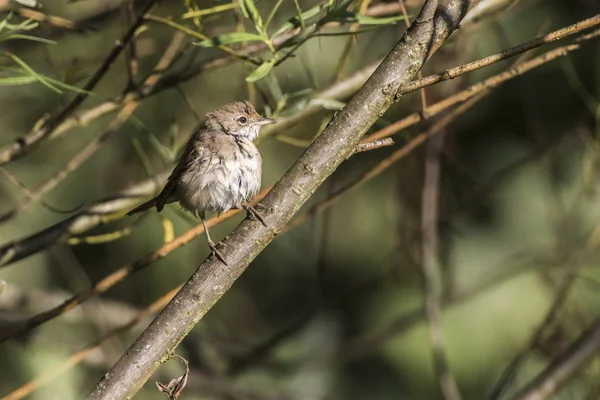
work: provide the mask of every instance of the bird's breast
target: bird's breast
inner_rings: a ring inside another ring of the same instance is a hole
[[[208,154],[204,153],[201,159],[189,163],[187,168],[180,178],[177,188],[177,196],[183,207],[191,211],[204,211],[225,212],[230,209],[237,208],[249,201],[259,192],[261,184],[262,161],[258,150],[254,144],[247,140],[236,140],[232,146],[222,147],[217,151]]]

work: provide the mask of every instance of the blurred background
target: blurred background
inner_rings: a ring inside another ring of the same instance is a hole
[[[302,209],[290,229],[275,239],[175,351],[189,362],[190,375],[181,399],[442,399],[434,367],[428,327],[424,315],[422,218],[426,168],[440,167],[440,180],[429,181],[438,192],[433,207],[439,209],[435,226],[445,354],[464,400],[488,398],[496,386],[497,398],[509,398],[559,355],[600,315],[600,209],[598,187],[600,116],[600,43],[593,39],[583,42],[580,48],[497,86],[459,112],[456,105],[393,133],[395,144],[352,156],[329,178]],[[405,32],[404,6],[412,22],[423,3],[419,0],[383,1],[256,0],[260,22],[244,0],[164,0],[155,5],[134,35],[134,52],[126,48],[65,126],[19,158],[2,162],[0,181],[0,337],[0,397],[35,379],[42,379],[24,399],[82,399],[150,322],[154,311],[146,308],[187,280],[208,254],[205,236],[194,238],[199,221],[170,205],[162,212],[122,218],[125,212],[156,192],[175,162],[178,150],[207,112],[230,101],[248,99],[263,113],[283,121],[258,139],[264,161],[263,188],[275,183],[365,80],[374,66]],[[147,1],[105,0],[0,2],[0,145],[3,149],[50,120],[77,95],[147,5]],[[424,76],[478,59],[599,13],[597,0],[495,1],[498,10],[471,17],[425,65]],[[370,129],[375,133],[423,109],[519,64],[572,41],[572,37],[403,97]],[[128,264],[140,269],[74,309],[31,329],[23,328],[31,317],[50,309]],[[600,397],[600,359],[595,359],[553,397],[559,399],[596,399]],[[186,371],[183,363],[175,358],[162,366],[136,397],[146,399],[166,399],[152,381],[168,382]],[[244,218],[240,213],[216,225],[210,234],[220,241]],[[398,150],[425,131],[437,136],[399,157]],[[223,35],[244,31],[269,39],[226,43]],[[519,354],[525,354],[505,385],[497,385],[508,364]],[[190,230],[189,236],[159,256],[150,254]],[[82,349],[90,350],[72,365],[64,364]],[[442,129],[430,130],[445,118],[452,118]],[[169,68],[154,69],[162,58]],[[158,84],[145,79],[155,71]],[[118,113],[124,103],[129,113]]]

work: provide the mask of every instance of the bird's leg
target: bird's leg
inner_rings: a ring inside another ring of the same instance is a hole
[[[211,254],[214,256],[225,265],[228,266],[228,264],[223,256],[216,247],[215,243],[212,240],[210,236],[205,217],[205,212],[201,212],[200,215],[207,238],[209,247],[211,251]]]
[[[246,204],[241,206],[248,214],[248,216],[253,216],[259,221],[266,227],[268,227],[268,226],[264,219],[261,215],[253,206],[249,204]]]

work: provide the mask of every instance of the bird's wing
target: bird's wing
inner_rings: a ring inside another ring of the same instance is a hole
[[[198,128],[196,132],[185,148],[180,158],[178,163],[169,177],[165,186],[161,192],[157,197],[156,209],[160,212],[166,203],[172,202],[176,200],[175,193],[181,177],[186,171],[201,174],[208,172],[207,167],[210,163],[212,159],[212,152],[207,146],[207,141],[210,141],[210,135],[202,135],[202,130]]]
[[[187,164],[192,157],[192,152],[194,152],[194,148],[188,144],[174,169],[170,175],[165,186],[156,198],[156,208],[159,213],[164,207],[164,205],[175,200],[175,191],[181,174],[185,169]]]

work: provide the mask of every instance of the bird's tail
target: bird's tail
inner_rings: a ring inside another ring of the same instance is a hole
[[[147,210],[152,208],[156,206],[159,197],[155,197],[142,204],[128,212],[127,215],[130,216]]]

